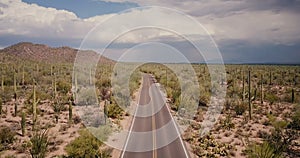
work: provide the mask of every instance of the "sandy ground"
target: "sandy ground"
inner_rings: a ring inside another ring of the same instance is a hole
[[[79,136],[78,131],[81,127],[81,123],[75,124],[68,124],[68,110],[61,112],[58,123],[55,122],[54,114],[53,109],[49,101],[42,101],[38,106],[40,111],[37,122],[42,130],[49,126],[48,133],[48,137],[50,142],[49,149],[50,150],[47,155],[47,157],[53,157],[57,155],[62,155],[67,153],[63,149],[68,143],[74,139]],[[24,104],[24,100],[20,99],[18,106],[19,112],[17,117],[13,117],[14,109],[14,101],[9,102],[3,106],[5,111],[7,108],[7,114],[2,116],[0,123],[1,126],[7,126],[12,129],[17,131],[16,140],[10,148],[11,149],[1,152],[1,157],[10,156],[8,155],[13,155],[17,157],[31,157],[30,154],[29,149],[23,149],[22,144],[28,143],[33,134],[32,129],[32,115],[26,115],[26,135],[22,137],[21,130],[21,110],[26,111]],[[73,108],[73,117],[75,117],[75,111]],[[68,105],[65,105],[67,110]]]

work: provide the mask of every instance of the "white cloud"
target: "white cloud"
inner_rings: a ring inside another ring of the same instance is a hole
[[[178,0],[168,0],[164,1],[156,0],[149,1],[135,0],[129,0],[142,5],[158,5],[178,9],[195,17],[198,21],[204,25],[211,35],[218,40],[244,40],[252,42],[264,42],[271,43],[292,44],[300,40],[300,29],[299,12],[288,10],[281,7],[281,0],[270,0],[262,2],[257,0],[252,1],[240,0],[225,1],[221,0],[203,0],[197,1],[193,0],[189,0],[182,2]],[[0,35],[17,35],[34,37],[39,38],[81,39],[95,26],[100,22],[108,18],[117,14],[110,14],[97,16],[84,19],[77,17],[74,13],[64,10],[58,10],[54,8],[48,8],[39,6],[35,4],[29,4],[25,3],[20,0],[2,0],[0,3]],[[118,21],[112,21],[111,25],[119,26],[118,31],[107,29],[105,33],[100,37],[95,34],[95,39],[102,41],[110,41],[113,36],[119,31],[125,30],[140,23],[151,25],[153,23],[161,23],[168,22],[169,27],[175,27],[185,34],[191,34],[197,31],[191,28],[185,19],[175,14],[171,20],[169,13],[156,11],[155,9],[140,9],[118,14]],[[137,42],[142,42],[159,36],[162,38],[175,37],[173,34],[165,31],[149,29],[149,30],[131,32],[118,42],[124,43]],[[124,2],[120,0],[108,0],[106,1]]]
[[[104,42],[111,41],[116,34],[135,26],[141,23],[148,26],[153,26],[153,24],[160,24],[166,22],[166,18],[170,18],[169,14],[165,12],[161,12],[156,9],[147,9],[139,10],[141,9],[134,10],[120,14],[109,14],[92,17],[85,19],[78,18],[74,13],[64,10],[58,10],[54,8],[47,8],[39,6],[35,4],[29,4],[25,3],[20,0],[11,1],[9,0],[1,1],[0,10],[0,18],[1,22],[0,29],[0,35],[16,35],[33,37],[38,38],[49,38],[54,39],[58,38],[65,39],[82,39],[93,27],[115,15],[119,16],[114,20],[110,20],[110,23],[106,25],[106,31],[98,30],[101,32],[101,36],[97,36],[97,34],[92,35],[94,40],[98,40],[95,42]],[[157,29],[149,29],[147,30],[131,32],[121,40],[117,41],[123,43],[140,42],[160,36],[171,36],[172,33]],[[189,29],[190,27],[183,18],[177,15],[173,15],[176,20],[168,20],[169,22],[167,25],[171,27],[180,28],[180,32],[188,34],[196,31]],[[116,27],[110,27],[112,26],[118,26]]]
[[[0,28],[0,34],[4,34],[19,35],[35,37],[54,38],[79,38],[87,32],[94,24],[91,22],[84,21],[76,16],[74,13],[68,11],[42,7],[35,4],[29,4],[25,3],[20,0],[13,0],[15,1],[8,0],[2,0],[1,3],[3,7],[0,6],[1,13],[0,16],[1,23]]]
[[[215,38],[221,40],[231,39],[238,40],[245,40],[251,42],[261,42],[283,44],[291,44],[295,42],[299,41],[300,34],[299,25],[300,24],[298,19],[299,15],[292,13],[286,12],[282,12],[279,14],[266,10],[268,11],[244,12],[225,17],[223,18],[214,18],[210,16],[199,17],[198,20],[203,23],[203,25],[209,28],[215,32]]]
[[[162,1],[158,0],[145,1],[143,0],[130,0],[130,2],[138,3],[142,6],[147,5],[155,5],[168,7],[177,9],[195,17],[198,21],[206,27],[209,32],[213,35],[215,39],[220,40],[232,39],[239,40],[237,39],[253,42],[262,42],[284,44],[291,44],[300,40],[300,30],[298,29],[300,25],[299,15],[300,5],[299,1],[294,1],[268,0],[264,1],[258,0],[225,0],[188,0],[184,1],[176,0],[166,0]],[[120,2],[126,2],[122,0],[107,0],[105,1]]]

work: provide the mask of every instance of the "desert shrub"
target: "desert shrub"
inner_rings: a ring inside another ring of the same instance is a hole
[[[130,95],[133,95],[134,91],[138,89],[140,85],[140,82],[139,82],[141,78],[140,79],[140,74],[139,74],[136,72],[135,72],[131,75],[129,83]]]
[[[69,157],[77,158],[84,157],[96,158],[99,157],[101,158],[110,157],[110,153],[105,153],[105,150],[101,150],[100,147],[102,146],[102,142],[101,142],[88,131],[89,130],[84,129],[79,131],[80,135],[79,137],[78,137],[67,145],[65,149]]]
[[[77,96],[77,105],[81,106],[84,105],[91,105],[97,103],[97,97],[94,90],[88,89],[80,89],[79,92],[80,95]]]
[[[30,142],[26,141],[24,141],[24,143],[23,141],[21,145],[20,143],[20,145],[16,147],[16,149],[18,153],[22,153],[26,152],[26,149],[27,151],[30,146]]]
[[[268,93],[266,94],[265,95],[265,100],[269,101],[271,104],[272,104],[279,101],[279,97],[272,93]]]
[[[221,121],[221,124],[222,128],[229,130],[233,128],[234,128],[234,124],[232,122],[231,116],[226,116],[225,120]]]
[[[224,105],[225,105],[225,110],[229,110],[231,106],[232,101],[230,100],[232,99],[227,98]]]
[[[283,152],[289,151],[288,150],[291,145],[293,141],[294,140],[298,138],[299,134],[300,133],[296,133],[298,132],[294,130],[282,129],[277,128],[272,131],[271,135],[268,136],[267,140],[272,148],[274,148],[275,152],[275,153],[280,154]]]
[[[102,126],[97,127],[99,128],[90,127],[88,128],[91,133],[97,138],[100,140],[105,141],[107,140],[109,135],[111,134],[112,130],[112,128],[108,125],[104,125]]]
[[[243,113],[247,110],[247,106],[245,102],[237,102],[234,106],[234,110],[236,113],[236,115],[243,115]]]
[[[269,124],[271,124],[274,128],[273,130],[272,128],[271,134],[266,136],[266,140],[273,149],[276,154],[281,154],[288,151],[293,143],[293,141],[299,137],[299,131],[287,128],[289,126],[287,121],[281,120],[278,121],[273,115],[270,115],[268,116],[269,120]]]
[[[104,87],[109,87],[111,85],[110,80],[108,77],[106,78],[101,78],[101,79],[96,81],[95,85],[97,85],[95,86],[99,88]]]
[[[108,107],[108,112],[107,116],[111,118],[120,118],[120,117],[124,111],[123,109],[118,106],[114,99],[112,99],[111,102],[112,103],[106,106],[108,106],[107,109]]]
[[[292,118],[292,120],[289,126],[291,128],[296,130],[300,130],[300,105],[296,105],[295,110],[294,110],[295,112],[292,116],[291,120]]]
[[[200,93],[202,94],[199,98],[200,101],[205,104],[208,105],[210,100],[210,94],[206,92],[207,93]]]
[[[195,154],[199,157],[224,157],[229,156],[229,152],[230,150],[234,150],[234,147],[231,145],[230,144],[217,142],[211,135],[209,135],[195,139],[197,140],[196,145],[193,145],[192,148]]]
[[[71,83],[68,82],[64,80],[60,80],[59,82],[58,80],[57,86],[57,90],[62,93],[64,94],[68,93],[71,89]]]
[[[3,103],[5,103],[9,101],[13,98],[13,92],[14,94],[13,89],[12,87],[5,87],[5,93],[2,93],[1,95]]]
[[[248,158],[280,158],[282,157],[281,154],[276,153],[274,148],[271,147],[273,146],[271,146],[266,142],[261,143],[263,144],[250,144],[245,151]]]
[[[17,134],[8,127],[6,126],[3,127],[1,127],[0,132],[0,151],[5,150],[8,146],[9,144],[13,143],[14,139],[15,141],[15,135]]]
[[[73,116],[73,120],[74,124],[77,124],[81,122],[81,119],[77,114],[74,118]]]
[[[30,140],[31,144],[30,155],[31,153],[32,158],[42,158],[46,156],[46,154],[49,142],[48,139],[47,130],[45,130],[41,132],[35,132],[33,136]]]
[[[9,155],[5,156],[5,158],[16,158],[16,156],[12,155]]]

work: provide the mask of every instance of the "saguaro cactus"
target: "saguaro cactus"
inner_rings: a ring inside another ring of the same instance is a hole
[[[251,72],[249,69],[248,74],[248,93],[249,97],[248,97],[249,111],[249,117],[251,121],[252,118],[252,111],[251,96]]]
[[[105,98],[104,107],[104,113],[105,125],[107,121],[108,112],[107,105],[107,100]]]
[[[297,76],[296,75],[297,73],[295,69],[294,78],[293,76],[294,86],[298,85],[297,84]]]
[[[92,70],[92,68],[90,68],[89,71],[89,84],[92,85],[93,83]]]
[[[166,75],[165,73],[166,77],[166,87],[168,87],[168,75],[167,74],[168,72],[167,67],[165,71]]]
[[[260,83],[260,96],[261,104],[263,104],[263,74],[261,74],[260,79],[261,80]]]
[[[39,66],[40,65],[36,64],[36,72],[39,73]]]
[[[53,73],[53,66],[51,64],[50,75],[51,77]]]
[[[35,82],[34,80],[33,89],[33,103],[32,104],[33,116],[32,121],[33,119],[33,125],[32,129],[34,132],[35,128],[37,119],[37,105],[39,101],[38,99],[37,101],[36,94],[36,89]]]
[[[60,100],[58,99],[60,98],[56,98],[54,102],[53,108],[54,112],[55,122],[58,123],[59,117],[61,111],[62,105]]]
[[[21,124],[22,134],[24,137],[26,133],[26,117],[25,112],[22,112]]]
[[[57,81],[56,77],[56,73],[54,73],[53,87],[54,91],[53,94],[53,98],[56,98],[57,94],[57,84],[56,81],[57,83],[56,79]]]
[[[73,98],[72,100],[75,104],[76,102],[76,96],[78,88],[77,74],[77,73],[74,72],[74,80],[75,84],[74,82],[75,85],[73,90],[72,88],[72,96]]]
[[[294,93],[294,89],[292,89],[292,91],[291,102],[294,103],[294,97],[295,99]]]
[[[17,109],[18,111],[17,107],[18,109],[17,104],[17,88],[16,77],[16,73],[14,73],[14,100],[15,98],[14,105],[14,115],[16,118],[17,114]]]
[[[235,97],[236,95],[236,85],[235,81],[236,83],[235,76],[237,74],[233,73],[232,76],[232,93],[233,91],[232,96]]]
[[[0,96],[0,116],[2,113],[2,106],[3,102],[2,104],[2,98]]]
[[[24,87],[25,83],[25,73],[24,66],[23,64],[22,71],[22,84]]]
[[[69,104],[69,123],[72,123],[72,101],[70,99]]]
[[[242,73],[242,92],[243,90],[242,95],[242,101],[246,100],[245,99],[245,79],[244,70]]]
[[[269,85],[272,85],[272,73],[273,72],[269,71]]]
[[[4,71],[2,71],[1,78],[1,86],[3,93],[4,91],[4,73],[3,75]]]

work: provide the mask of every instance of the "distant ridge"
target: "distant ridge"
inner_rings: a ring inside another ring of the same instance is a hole
[[[22,42],[5,48],[0,50],[0,62],[19,60],[26,60],[38,62],[55,63],[73,63],[78,52],[78,49],[76,49],[64,46],[62,47],[52,47],[42,44],[35,44],[28,42]],[[102,55],[100,59],[101,63],[114,63],[114,61],[110,59],[103,56]],[[90,51],[87,52],[92,52],[96,54],[96,52]]]

